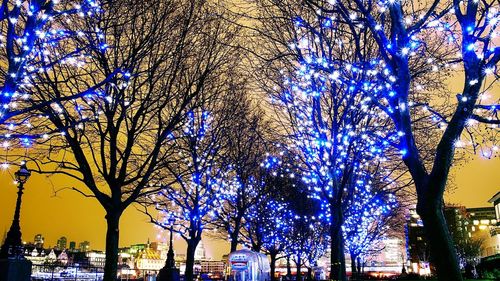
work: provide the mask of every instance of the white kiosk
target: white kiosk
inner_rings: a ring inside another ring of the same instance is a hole
[[[270,265],[266,255],[248,250],[240,250],[230,253],[228,259],[228,281],[271,281],[270,274]]]

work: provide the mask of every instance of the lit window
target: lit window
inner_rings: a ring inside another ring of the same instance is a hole
[[[489,222],[491,221],[487,220],[481,220],[480,222],[482,223],[480,224],[489,225]]]
[[[479,221],[478,220],[474,220],[473,223],[475,225],[479,225]]]
[[[487,226],[485,225],[480,225],[479,228],[481,230],[483,230],[487,228]]]

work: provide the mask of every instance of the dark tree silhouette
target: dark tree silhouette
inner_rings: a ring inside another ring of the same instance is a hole
[[[34,128],[47,132],[37,146],[42,150],[41,155],[31,157],[38,165],[37,172],[45,174],[63,174],[82,182],[87,189],[72,188],[85,196],[95,198],[106,212],[107,231],[106,236],[106,257],[104,281],[116,280],[118,259],[119,223],[124,210],[140,198],[159,191],[157,183],[162,167],[169,164],[175,151],[169,136],[181,128],[188,113],[199,106],[224,84],[222,78],[235,58],[231,45],[235,31],[226,24],[220,11],[203,1],[143,1],[140,6],[134,1],[111,1],[107,3],[102,14],[98,17],[86,19],[85,25],[98,26],[101,34],[84,36],[79,39],[92,45],[87,64],[79,68],[59,68],[41,75],[45,82],[34,85],[32,95],[44,102],[59,100],[39,109],[43,117]],[[88,89],[112,73],[116,73],[110,81],[98,89],[78,99],[64,99],[83,88]]]
[[[231,244],[230,251],[235,251],[241,239],[241,230],[245,222],[244,219],[248,213],[250,208],[256,204],[261,196],[267,192],[266,185],[264,181],[267,172],[261,168],[261,164],[265,161],[268,144],[268,139],[266,135],[269,128],[267,123],[264,119],[263,111],[247,97],[242,98],[241,107],[234,111],[234,123],[230,125],[230,129],[227,133],[228,142],[225,155],[226,161],[225,165],[231,166],[234,182],[235,197],[230,201],[226,201],[222,210],[217,215],[218,219],[214,222],[214,226],[224,235],[228,238]]]

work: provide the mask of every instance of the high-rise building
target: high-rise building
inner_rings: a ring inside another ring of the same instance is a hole
[[[481,208],[468,208],[467,211],[469,214],[469,218],[472,223],[470,229],[473,237],[478,231],[487,229],[491,226],[495,226],[497,224],[497,220],[495,212],[495,207],[483,207]]]
[[[69,244],[69,250],[72,252],[76,251],[76,243],[75,241],[71,241]]]
[[[67,247],[67,238],[63,236],[64,237],[62,237],[57,240],[57,244],[56,248],[60,250],[65,250]]]
[[[469,214],[464,206],[446,206],[444,209],[444,214],[447,225],[454,242],[457,243],[464,243],[473,236],[472,235],[470,228]]]
[[[407,258],[410,263],[410,268],[414,273],[425,274],[430,274],[429,266],[430,256],[430,251],[426,241],[425,235],[423,227],[423,223],[421,219],[414,208],[409,210],[409,215],[407,218],[406,229],[405,227],[406,235]]]
[[[88,241],[84,241],[79,243],[79,247],[78,247],[81,253],[82,252],[86,252],[90,251],[90,242]]]
[[[36,236],[35,234],[34,240],[34,244],[36,248],[43,248],[44,244],[44,236],[43,238],[42,234],[37,234]]]

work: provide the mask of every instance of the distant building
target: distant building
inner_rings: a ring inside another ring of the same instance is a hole
[[[204,260],[200,262],[201,266],[201,273],[208,273],[223,276],[226,267],[226,263],[223,261]]]
[[[467,209],[469,214],[470,226],[470,231],[472,234],[472,238],[478,240],[482,240],[482,249],[481,256],[484,257],[491,256],[500,253],[500,238],[499,233],[494,232],[497,227],[497,220],[495,212],[495,207],[484,207],[482,208],[471,208]]]
[[[497,225],[500,225],[500,191],[496,193],[488,202],[492,203],[494,207],[495,211],[495,216],[497,221]]]
[[[62,237],[57,240],[57,244],[56,248],[60,250],[65,250],[67,247],[67,238],[63,236],[64,237]]]
[[[468,243],[472,240],[478,240],[482,241],[481,257],[485,257],[500,254],[500,227],[497,226],[499,222],[498,218],[500,209],[498,205],[500,202],[500,192],[488,201],[492,203],[497,202],[494,207],[466,208],[462,206],[446,206],[443,211],[450,233],[456,243]],[[406,227],[407,251],[408,258],[411,264],[411,270],[415,272],[422,273],[422,271],[428,271],[429,266],[430,254],[424,235],[423,224],[415,210],[410,210],[410,214],[408,218]]]
[[[50,253],[46,256],[46,263],[53,264],[57,261],[57,254],[56,254],[54,249],[51,249]]]
[[[388,237],[378,242],[376,242],[380,245],[376,248],[382,249],[379,252],[368,255],[364,260],[363,264],[364,272],[382,272],[388,275],[386,276],[396,275],[401,273],[405,259],[405,251],[404,241],[397,237]],[[348,265],[348,272],[351,268],[351,262],[350,255],[346,262]]]
[[[98,251],[88,251],[85,253],[85,257],[87,258],[89,266],[95,267],[104,268],[106,256],[104,252]]]
[[[84,241],[79,243],[79,247],[78,247],[80,252],[86,252],[90,251],[90,242],[88,241]]]
[[[444,209],[444,214],[449,231],[453,238],[453,241],[462,243],[468,241],[472,236],[470,226],[469,215],[466,208],[462,206],[446,206]]]
[[[67,253],[63,250],[57,257],[58,262],[63,265],[67,265],[69,261],[69,257]]]
[[[406,237],[407,257],[410,263],[410,271],[423,275],[430,274],[430,266],[429,262],[430,260],[430,251],[426,241],[423,227],[423,223],[415,209],[410,209],[409,214],[407,218],[406,229]]]
[[[144,244],[134,244],[130,246],[128,251],[129,251],[130,254],[134,255],[139,252],[144,250],[148,247],[148,243]]]
[[[494,207],[483,207],[481,208],[468,208],[467,211],[469,215],[469,219],[472,223],[471,230],[474,236],[474,233],[480,230],[484,230],[491,226],[495,226],[497,223],[497,221]]]
[[[150,247],[152,249],[159,252],[161,258],[165,260],[166,260],[168,252],[169,246],[167,243],[151,242]]]
[[[147,274],[157,274],[161,268],[165,265],[165,260],[161,258],[159,252],[148,247],[136,253],[135,260],[135,267],[139,272],[139,276]]]
[[[69,250],[72,252],[76,251],[76,243],[75,241],[71,241],[69,244]]]
[[[64,251],[57,250],[55,249],[51,249],[35,248],[33,244],[25,248],[25,258],[31,261],[33,265],[40,265],[55,264],[66,265],[70,262],[70,258],[68,254]]]
[[[489,226],[490,237],[487,242],[485,246],[487,253],[491,255],[488,256],[496,255],[500,255],[500,192],[497,192],[488,202],[492,203],[495,211],[495,224]]]
[[[34,244],[36,248],[43,248],[44,244],[44,236],[43,238],[42,234],[39,234],[35,235],[34,239],[34,243],[32,244]]]

